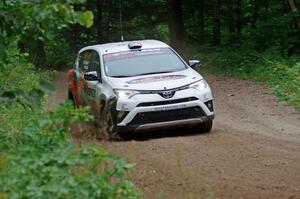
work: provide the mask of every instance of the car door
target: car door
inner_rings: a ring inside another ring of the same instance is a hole
[[[101,96],[104,89],[104,87],[102,83],[101,64],[99,53],[96,51],[92,51],[92,58],[91,63],[90,63],[88,72],[85,74],[89,75],[90,74],[97,77],[97,79],[90,80],[86,80],[86,84],[87,102],[90,105],[92,114],[93,114],[97,122],[100,118],[101,112],[103,107],[101,107],[100,101],[100,96]]]
[[[78,69],[79,71],[80,77],[77,83],[78,100],[78,104],[79,106],[83,106],[88,105],[88,96],[89,94],[88,83],[85,79],[85,74],[89,72],[90,64],[92,60],[93,56],[92,50],[87,50],[82,52],[81,52],[79,56],[79,65]]]
[[[93,79],[93,78],[90,79],[86,78],[86,85],[87,103],[93,107],[96,100],[96,97],[97,93],[101,92],[101,83],[101,70],[100,59],[99,55],[97,51],[91,50],[92,57],[88,70],[89,71],[84,74],[87,75],[92,75],[98,78]]]

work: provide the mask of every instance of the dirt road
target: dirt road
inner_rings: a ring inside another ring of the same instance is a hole
[[[129,177],[142,191],[146,198],[232,198],[236,199],[275,198],[300,199],[300,114],[283,102],[278,102],[266,85],[253,82],[206,74],[205,76],[213,89],[215,98],[216,118],[212,132],[208,134],[201,134],[182,129],[166,132],[153,132],[136,136],[130,140],[118,142],[111,142],[97,141],[97,144],[117,154],[127,161],[136,163],[135,167],[129,171]],[[55,107],[58,103],[66,98],[66,79],[64,73],[60,73],[54,81],[58,91],[49,99],[50,107]],[[82,140],[77,140],[77,144],[83,144]]]

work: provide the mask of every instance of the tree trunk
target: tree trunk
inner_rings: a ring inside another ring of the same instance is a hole
[[[111,38],[108,36],[110,35],[111,21],[110,22],[112,15],[112,9],[108,9],[113,7],[112,6],[113,1],[112,0],[110,1],[106,1],[106,3],[107,9],[106,9],[108,13],[107,14],[107,18],[105,28],[106,31],[104,32],[106,33],[105,36],[105,41],[107,42],[111,41]]]
[[[77,49],[77,25],[75,24],[73,25],[71,25],[70,29],[67,30],[67,40],[69,45],[69,49],[71,53],[76,53]]]
[[[236,41],[237,43],[240,39],[240,37],[242,29],[242,0],[236,0],[236,8],[235,12],[236,16]]]
[[[103,23],[102,14],[103,0],[97,0],[96,2],[97,12],[95,20],[97,22],[95,23],[97,30],[97,42],[99,43],[103,43],[104,38],[103,37],[103,25],[102,25]]]
[[[204,27],[205,29],[204,16],[204,0],[199,0],[199,5],[200,3],[198,11],[199,15],[198,13],[199,23],[199,33],[198,40],[200,44],[203,44],[205,41],[205,34]]]
[[[231,44],[231,43],[235,43],[236,41],[236,21],[235,19],[233,6],[234,4],[234,0],[229,0],[227,1],[228,5],[227,4],[228,11],[227,9],[228,23],[229,33],[230,33],[228,42]]]
[[[252,1],[253,7],[253,11],[251,23],[251,27],[254,28],[255,26],[256,20],[257,22],[258,14],[258,9],[259,5],[258,4],[258,0],[254,0]]]
[[[297,13],[298,11],[298,9],[297,8],[294,0],[288,0],[288,2],[290,6],[292,12]],[[297,27],[300,32],[300,17],[298,16],[295,17]]]
[[[169,0],[167,1],[168,5],[169,23],[170,36],[171,40],[171,45],[175,48],[179,49],[182,47],[184,38],[184,27],[182,15],[182,5],[181,0]]]
[[[221,41],[221,32],[220,11],[220,0],[213,0],[213,44],[216,45],[220,45]]]
[[[289,3],[285,0],[281,0],[281,12],[284,14],[288,14],[290,12],[290,8]]]
[[[269,2],[267,1],[262,1],[264,2],[264,6],[265,12],[268,12],[269,10]]]
[[[77,42],[81,39],[77,38],[79,37],[78,32],[80,32],[82,27],[77,24],[72,24],[74,25],[69,25],[71,26],[67,29],[65,34],[66,36],[67,41],[69,45],[69,51],[72,53],[77,53],[77,47],[78,43]],[[82,5],[77,4],[73,4],[75,12],[76,11],[80,11]]]
[[[46,59],[46,55],[44,46],[44,42],[40,40],[37,40],[36,51],[36,60],[34,60],[34,63],[38,66],[45,66]]]

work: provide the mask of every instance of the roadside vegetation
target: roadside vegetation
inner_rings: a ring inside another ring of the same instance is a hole
[[[194,57],[203,61],[203,68],[198,70],[206,70],[211,73],[213,73],[231,76],[243,79],[251,79],[256,81],[265,82],[273,89],[274,93],[278,98],[279,100],[286,101],[300,111],[300,60],[299,56],[294,56],[288,57],[281,54],[278,48],[274,47],[258,53],[255,49],[249,48],[245,45],[229,47],[218,47],[192,48],[186,51]]]
[[[79,148],[73,144],[68,132],[71,123],[75,121],[86,121],[91,119],[87,109],[78,109],[74,110],[71,103],[66,103],[61,105],[58,111],[54,112],[49,112],[39,109],[32,109],[15,103],[8,106],[1,106],[1,122],[0,147],[1,151],[0,162],[0,198],[109,198],[140,198],[141,196],[139,192],[130,181],[126,180],[126,170],[132,167],[132,164],[128,164],[121,160],[116,156],[101,148],[92,145]]]
[[[55,3],[46,1],[5,1],[0,2],[0,131],[0,198],[97,198],[141,198],[140,192],[126,177],[126,171],[134,165],[125,163],[125,162],[104,149],[91,145],[80,147],[75,146],[72,142],[69,131],[71,123],[77,121],[88,121],[92,119],[87,108],[74,110],[72,103],[67,102],[63,104],[54,112],[46,111],[47,95],[53,91],[53,86],[50,82],[52,74],[35,66],[43,63],[41,57],[40,44],[44,42],[50,42],[56,38],[58,33],[71,24],[77,23],[88,28],[93,22],[93,14],[89,11],[82,11],[78,12],[74,10],[73,3],[80,3],[84,1],[56,1]],[[37,62],[34,66],[31,62]]]
[[[281,100],[286,101],[300,111],[300,23],[299,12],[294,1],[287,1],[266,1],[262,2],[258,1],[228,1],[234,3],[231,5],[224,5],[217,1],[214,2],[221,5],[213,5],[214,14],[212,17],[212,24],[207,24],[203,32],[203,36],[196,44],[190,45],[186,45],[184,52],[187,58],[196,58],[201,60],[205,68],[212,73],[217,73],[237,77],[243,79],[250,79],[265,82],[273,89],[276,96]],[[212,32],[213,37],[210,39],[207,29],[216,30]],[[196,39],[200,37],[192,37]],[[204,18],[209,16],[204,15]]]

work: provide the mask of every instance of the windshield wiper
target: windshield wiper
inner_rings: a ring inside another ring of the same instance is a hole
[[[117,75],[115,76],[111,76],[109,77],[117,78],[121,78],[132,77],[132,75]]]
[[[109,77],[117,78],[121,78],[132,77],[136,76],[145,75],[158,74],[165,73],[176,72],[174,71],[163,71],[159,72],[152,72],[139,74],[131,75],[121,75],[111,76]]]
[[[160,72],[153,72],[138,74],[139,75],[147,75],[156,74],[167,73],[176,72],[174,71],[162,71]]]

